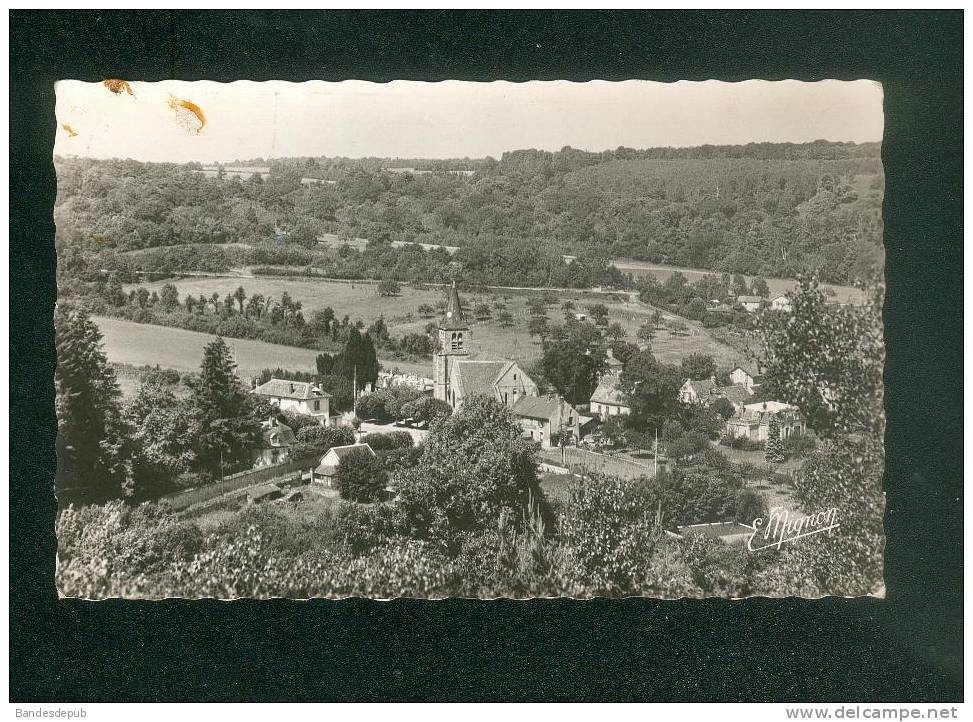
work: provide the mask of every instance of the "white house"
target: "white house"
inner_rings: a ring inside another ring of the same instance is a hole
[[[575,444],[581,437],[581,427],[591,419],[582,416],[566,401],[560,397],[549,396],[545,397],[528,396],[521,398],[510,410],[519,420],[525,436],[531,440],[540,442],[543,448],[550,448],[552,435],[563,432],[570,434]]]
[[[313,477],[315,483],[319,483],[330,488],[334,488],[334,478],[341,460],[351,454],[362,450],[374,457],[376,455],[372,448],[366,443],[357,443],[348,445],[333,447],[328,451],[314,470]]]
[[[290,427],[279,422],[276,416],[272,416],[269,420],[262,422],[262,443],[259,449],[254,450],[253,455],[254,466],[259,467],[280,463],[288,459],[290,447],[295,443],[296,439],[294,432]]]
[[[792,309],[791,301],[789,297],[785,295],[779,295],[770,300],[770,307],[772,310],[790,313]]]
[[[609,350],[607,362],[607,371],[600,376],[598,385],[589,400],[591,413],[599,416],[604,420],[610,416],[627,415],[632,412],[624,393],[619,388],[620,378],[624,365],[621,361],[613,356]]]
[[[752,373],[747,369],[741,366],[736,366],[729,374],[732,384],[746,387],[752,394],[754,389],[760,383],[761,377]]]
[[[727,435],[733,438],[746,438],[752,441],[766,441],[769,434],[769,426],[771,417],[776,417],[779,425],[781,439],[789,438],[793,434],[804,433],[806,429],[805,420],[796,406],[776,401],[769,401],[744,405],[742,410],[728,420],[725,429]]]
[[[321,425],[328,425],[330,414],[330,395],[311,383],[273,378],[255,389],[254,393],[264,397],[283,411],[293,411],[297,413],[309,415],[318,420]]]
[[[736,302],[741,306],[750,314],[759,310],[763,301],[763,297],[752,295],[741,295],[736,297]]]

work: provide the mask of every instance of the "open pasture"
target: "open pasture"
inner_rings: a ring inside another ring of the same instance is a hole
[[[132,366],[155,365],[180,371],[197,371],[202,360],[203,348],[215,337],[204,333],[96,316],[92,319],[97,323],[104,337],[104,348],[110,362],[134,365]],[[266,368],[282,368],[290,370],[312,372],[316,370],[315,359],[318,351],[243,339],[226,339],[234,352],[240,377],[253,377]],[[382,364],[388,368],[396,367],[405,372],[429,374],[431,367],[398,361],[387,361]]]

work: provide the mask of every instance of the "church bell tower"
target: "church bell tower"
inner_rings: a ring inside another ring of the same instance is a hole
[[[454,279],[450,288],[445,316],[440,321],[438,331],[438,346],[434,358],[434,397],[454,406],[454,396],[450,387],[450,377],[453,365],[469,355],[469,347],[471,332],[463,316],[462,307]]]

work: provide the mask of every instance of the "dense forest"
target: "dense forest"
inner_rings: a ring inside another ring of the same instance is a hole
[[[203,258],[202,271],[235,264],[316,267],[344,277],[395,277],[401,280],[433,280],[448,258],[446,251],[393,247],[390,242],[456,245],[466,282],[577,286],[619,282],[609,260],[622,258],[762,276],[791,277],[811,269],[824,281],[847,283],[873,276],[883,263],[881,213],[884,184],[879,145],[818,142],[807,144],[763,144],[585,152],[567,147],[557,152],[517,150],[496,159],[461,160],[304,158],[269,161],[268,172],[242,179],[221,169],[213,178],[198,165],[150,164],[133,161],[57,158],[58,194],[55,215],[62,280],[80,277],[92,269],[156,268],[166,271]],[[318,243],[325,233],[341,240],[368,239],[365,252]],[[565,263],[562,254],[578,257],[574,263]]]

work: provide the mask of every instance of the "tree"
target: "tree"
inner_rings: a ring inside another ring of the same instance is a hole
[[[604,304],[600,304],[587,305],[587,310],[593,322],[599,326],[608,326],[609,312],[608,307]]]
[[[250,318],[260,319],[264,308],[264,304],[265,300],[262,294],[257,293],[250,296],[245,309],[245,315]]]
[[[610,446],[615,446],[625,441],[625,427],[623,419],[616,414],[615,416],[608,416],[602,423],[599,429],[606,444]]]
[[[430,318],[436,315],[436,311],[434,307],[427,303],[422,303],[417,308],[417,312],[421,318]]]
[[[423,446],[423,452],[416,467],[406,471],[395,483],[404,517],[412,535],[418,538],[436,540],[454,549],[465,533],[495,529],[499,519],[523,520],[533,512],[531,505],[541,502],[543,495],[536,474],[536,463],[531,443],[524,438],[521,426],[506,407],[492,399],[475,395],[466,400],[460,410],[434,425]]]
[[[532,296],[526,300],[526,306],[531,316],[544,316],[546,313],[546,303],[542,297]]]
[[[768,512],[767,502],[761,494],[751,489],[742,489],[737,492],[734,519],[741,523],[752,525],[756,519],[766,519]]]
[[[362,335],[357,328],[349,327],[348,336],[344,349],[335,359],[332,373],[346,378],[350,380],[357,380],[359,388],[368,383],[374,383],[377,379],[379,367],[373,342],[368,335]]]
[[[692,353],[682,359],[681,366],[683,376],[695,380],[709,379],[715,375],[716,367],[714,359],[711,355],[696,353]]]
[[[166,283],[162,288],[159,297],[160,302],[163,308],[167,310],[170,310],[178,308],[180,304],[179,299],[179,295],[177,287],[171,283]]]
[[[710,410],[715,413],[725,421],[731,418],[736,412],[736,407],[727,398],[720,396],[714,402],[710,404]]]
[[[751,294],[765,298],[769,297],[770,291],[766,280],[762,277],[756,277],[752,282],[750,290]]]
[[[548,319],[544,316],[531,316],[528,322],[527,330],[531,337],[538,336],[543,340],[546,337],[548,329]]]
[[[319,375],[326,375],[331,374],[336,359],[328,353],[322,352],[317,355],[315,359],[316,370]]]
[[[626,338],[626,333],[621,324],[617,322],[612,322],[605,331],[606,338],[616,341]]]
[[[136,289],[136,301],[139,307],[143,308],[147,306],[151,295],[147,288],[140,286]]]
[[[501,327],[510,327],[514,325],[514,316],[508,311],[504,310],[499,312],[497,318],[498,322]]]
[[[125,410],[128,422],[133,431],[135,492],[136,499],[154,498],[172,489],[178,477],[196,471],[198,467],[196,441],[202,432],[199,417],[191,400],[178,398],[170,386],[157,379],[149,378],[141,385],[137,394]]]
[[[322,390],[331,395],[330,404],[330,409],[337,412],[352,410],[354,401],[353,396],[352,381],[342,376],[331,374],[325,374],[318,377],[318,385]]]
[[[214,476],[249,468],[251,464],[250,453],[260,441],[261,430],[260,422],[265,414],[256,398],[245,392],[235,373],[235,365],[229,348],[222,338],[218,337],[205,347],[199,376],[192,379],[190,386],[202,429],[197,453],[201,466]]]
[[[628,399],[632,412],[631,425],[647,431],[661,427],[663,420],[673,415],[678,408],[677,393],[683,382],[680,370],[674,366],[659,363],[650,352],[640,351],[629,359],[622,372],[620,387]]]
[[[647,323],[640,326],[636,334],[637,339],[646,343],[650,344],[655,335],[655,328],[653,324]]]
[[[744,276],[740,274],[734,274],[731,283],[731,294],[734,296],[747,295],[749,289],[747,282]]]
[[[238,286],[238,288],[233,292],[232,297],[238,302],[239,306],[239,310],[242,315],[244,312],[244,302],[247,297],[245,290],[242,286]]]
[[[332,447],[354,444],[354,432],[350,428],[343,426],[323,426],[315,424],[298,429],[296,433],[296,443],[291,446],[289,453],[291,459],[301,459],[324,456]]]
[[[395,296],[400,293],[400,286],[398,282],[393,279],[386,279],[379,282],[377,290],[379,296],[388,297]]]
[[[388,483],[388,475],[382,462],[375,455],[364,448],[353,450],[340,459],[335,475],[335,481],[341,497],[346,500],[361,503],[368,503],[379,501]]]
[[[784,454],[783,442],[780,435],[780,425],[776,414],[771,414],[768,426],[768,435],[765,448],[765,459],[768,463],[775,464],[783,463],[785,459]]]
[[[490,306],[485,303],[481,302],[474,305],[474,315],[479,320],[489,319],[492,315]]]
[[[543,374],[560,394],[572,404],[587,403],[597,385],[599,377],[604,371],[607,358],[598,330],[589,323],[577,323],[559,327],[544,341],[541,362]]]
[[[60,302],[55,311],[57,365],[55,371],[57,426],[57,456],[56,489],[63,500],[90,503],[99,503],[131,493],[131,465],[132,447],[129,429],[121,413],[120,404],[121,393],[114,373],[101,347],[102,335],[85,310]]]
[[[884,364],[884,349],[881,321],[881,295],[873,290],[865,307],[833,307],[827,305],[816,281],[805,277],[791,299],[791,314],[765,314],[761,319],[760,331],[764,347],[765,388],[778,400],[796,405],[806,417],[807,424],[821,436],[828,437],[858,431],[881,435],[883,427],[882,376]]]

